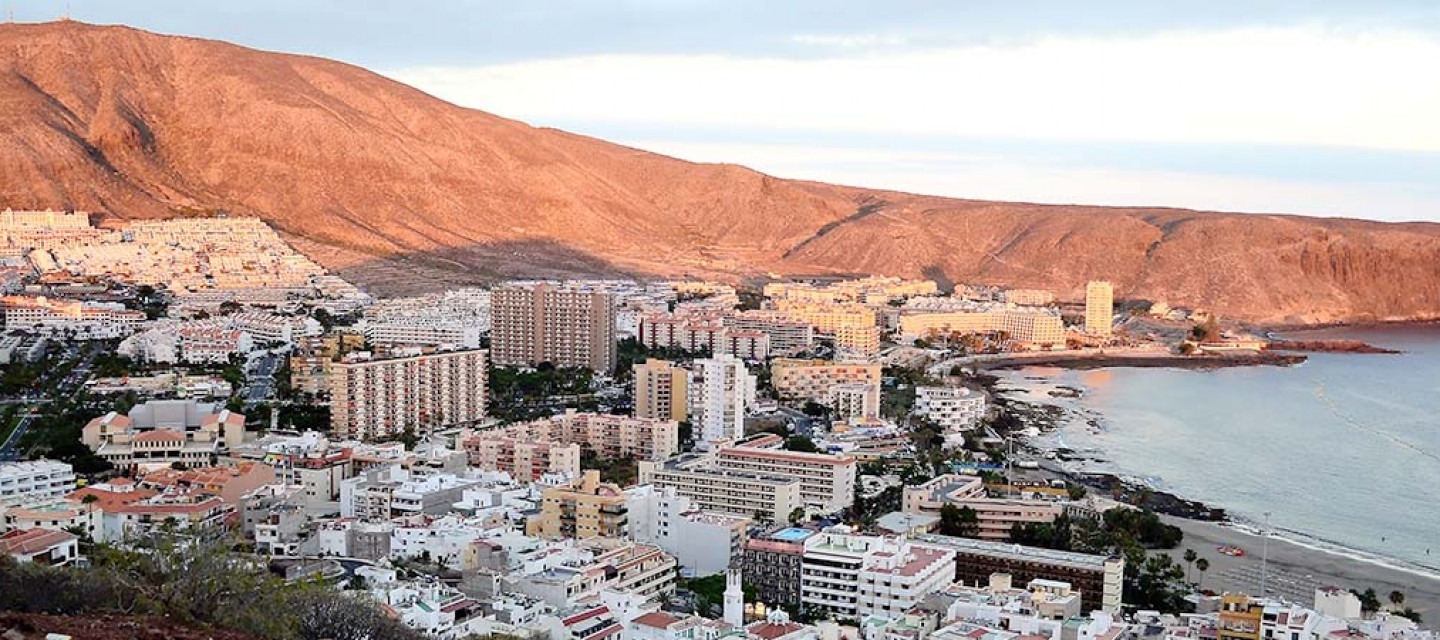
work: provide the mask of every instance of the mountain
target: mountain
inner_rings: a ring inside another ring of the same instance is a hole
[[[1440,225],[1136,208],[1043,205],[950,199],[775,178],[735,165],[697,164],[462,108],[355,66],[317,58],[257,51],[221,42],[154,34],[129,28],[59,22],[0,25],[0,208],[62,207],[104,212],[121,220],[225,212],[263,217],[314,259],[384,294],[520,275],[609,274],[745,277],[779,274],[875,273],[1052,289],[1073,299],[1089,279],[1112,279],[1122,298],[1158,300],[1257,321],[1290,323],[1440,317]]]

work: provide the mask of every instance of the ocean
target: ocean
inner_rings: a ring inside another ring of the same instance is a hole
[[[1256,366],[1205,370],[1117,368],[1084,371],[1036,367],[1002,373],[1002,385],[1012,397],[1066,407],[1073,416],[1061,427],[1032,440],[1038,447],[1067,447],[1090,459],[1072,466],[1078,470],[1105,471],[1137,479],[1161,490],[1226,509],[1238,523],[1259,526],[1267,521],[1274,534],[1317,548],[1373,562],[1430,573],[1440,572],[1440,326],[1398,326],[1307,331],[1294,336],[1315,339],[1355,339],[1404,352],[1398,355],[1314,353],[1306,363],[1291,367]],[[1079,398],[1058,397],[1049,392],[1062,385],[1083,390]]]

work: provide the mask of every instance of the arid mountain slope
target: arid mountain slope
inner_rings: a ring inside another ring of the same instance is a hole
[[[75,207],[133,219],[219,210],[265,217],[324,264],[382,290],[410,289],[505,275],[620,272],[644,275],[868,272],[1053,288],[1073,296],[1088,278],[1112,278],[1124,297],[1159,299],[1257,320],[1292,321],[1417,318],[1440,315],[1440,226],[1146,209],[1052,206],[945,199],[773,178],[742,167],[691,163],[462,108],[356,67],[322,59],[262,52],[219,42],[152,34],[132,29],[66,22],[37,25],[0,24],[0,207]]]

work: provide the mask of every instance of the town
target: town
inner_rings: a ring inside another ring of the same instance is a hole
[[[856,274],[725,282],[690,279],[513,280],[408,298],[375,298],[299,253],[260,219],[209,214],[159,221],[119,221],[81,212],[0,212],[0,364],[0,605],[58,596],[10,580],[111,575],[173,554],[187,570],[249,576],[268,589],[324,589],[424,637],[620,640],[1190,640],[1433,640],[1401,593],[1379,594],[1365,585],[1319,585],[1303,592],[1260,579],[1249,591],[1206,589],[1208,558],[1174,553],[1181,537],[1132,486],[1109,489],[1063,470],[1025,444],[1015,406],[996,395],[990,369],[1076,360],[1175,363],[1264,362],[1283,357],[1264,338],[1226,327],[1207,311],[1127,299],[1105,280],[1066,292]],[[211,601],[185,615],[222,626],[233,613]],[[201,563],[206,552],[247,561]],[[146,603],[184,602],[182,593]]]

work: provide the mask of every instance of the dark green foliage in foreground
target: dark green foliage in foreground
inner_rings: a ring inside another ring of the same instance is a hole
[[[19,564],[7,556],[0,557],[0,610],[68,615],[107,614],[164,616],[190,625],[220,627],[267,638],[303,640],[417,640],[423,636],[384,615],[374,603],[315,583],[286,584],[252,559],[231,553],[220,541],[180,544],[178,537],[160,536],[141,551],[125,551],[101,545],[93,550],[94,569],[55,568],[36,564]]]

